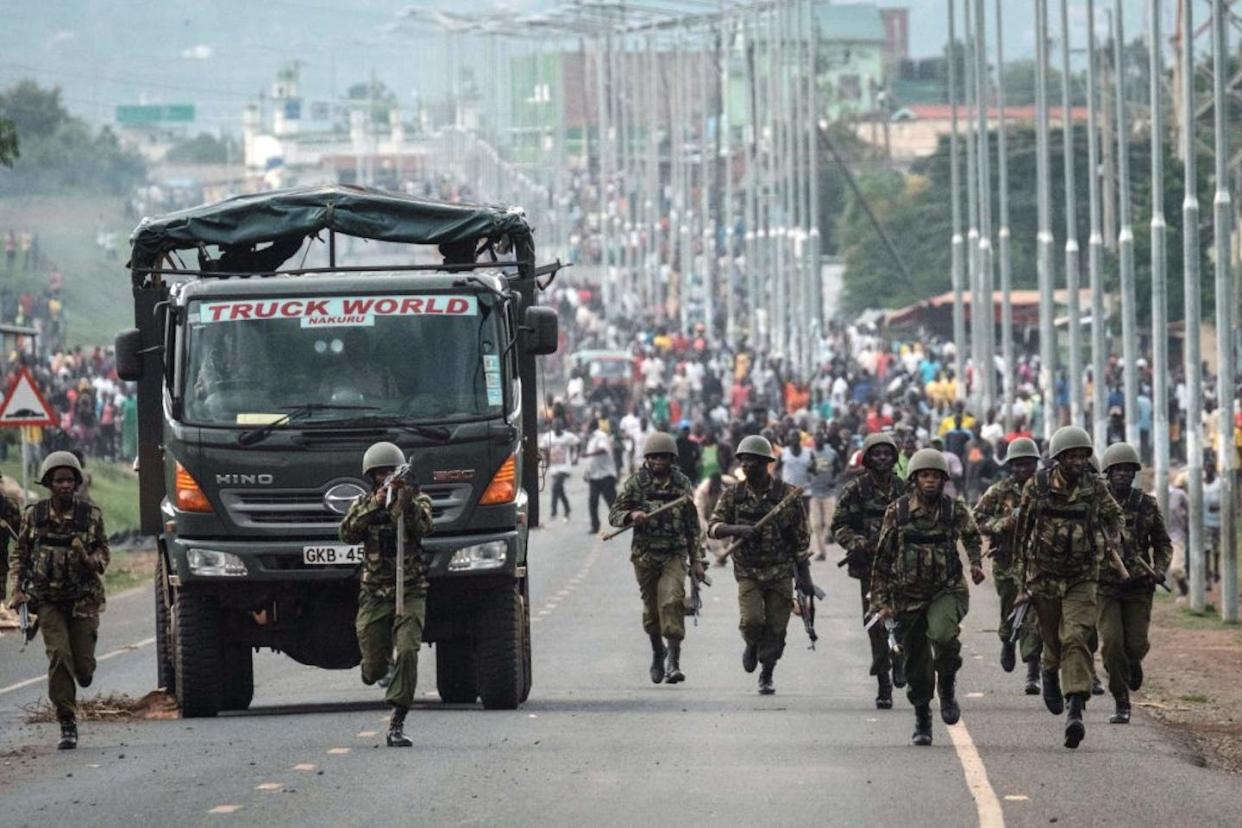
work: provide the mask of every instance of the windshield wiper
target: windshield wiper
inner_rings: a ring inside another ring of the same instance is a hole
[[[267,438],[275,429],[304,418],[316,412],[328,410],[353,410],[357,411],[372,410],[377,410],[378,406],[347,404],[317,403],[308,403],[298,406],[283,406],[282,410],[289,411],[279,418],[260,427],[239,433],[237,439],[238,443],[243,446],[251,446]]]
[[[451,436],[451,431],[447,428],[440,426],[429,426],[403,420],[397,416],[389,415],[364,415],[360,416],[322,421],[328,424],[344,426],[372,425],[396,428],[413,433],[441,442],[447,441]]]

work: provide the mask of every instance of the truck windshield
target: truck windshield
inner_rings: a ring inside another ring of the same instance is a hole
[[[500,356],[504,348],[498,305],[490,296],[425,294],[312,297],[263,297],[191,302],[188,307],[185,337],[184,417],[191,424],[253,426],[269,423],[288,413],[288,407],[312,400],[330,404],[367,406],[370,414],[424,422],[500,415],[504,401]],[[339,412],[317,412],[299,421],[299,426],[314,427],[315,421],[339,419]]]

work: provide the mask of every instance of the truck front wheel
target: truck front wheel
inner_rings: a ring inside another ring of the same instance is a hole
[[[165,559],[162,551],[157,551],[157,559],[154,583],[157,671],[157,685],[169,693],[176,693],[176,677],[173,653],[169,606],[167,600],[167,583]]]
[[[521,701],[525,687],[525,677],[523,645],[525,615],[519,586],[515,584],[492,590],[482,596],[476,621],[475,648],[479,696],[485,709],[516,709]]]
[[[438,693],[444,703],[473,704],[479,696],[473,653],[470,640],[441,640],[435,644],[436,660],[436,681]]]
[[[178,591],[173,607],[173,651],[177,700],[184,718],[213,717],[221,708],[220,683],[223,671],[219,606],[213,599],[183,589]]]
[[[222,659],[223,667],[220,691],[220,710],[248,710],[252,700],[254,691],[253,660],[253,649],[247,646],[231,646],[227,645],[223,648]]]

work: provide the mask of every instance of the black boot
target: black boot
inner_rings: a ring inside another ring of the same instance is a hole
[[[77,748],[78,735],[75,720],[65,720],[61,722],[61,736],[57,746],[58,750],[69,750]]]
[[[878,688],[875,703],[876,708],[884,710],[891,709],[893,704],[892,695],[893,685],[889,680],[889,676],[885,673],[881,673],[878,677]]]
[[[1131,691],[1137,691],[1142,687],[1144,676],[1141,661],[1134,661],[1130,666],[1130,674],[1128,678],[1127,685]]]
[[[658,684],[664,681],[665,676],[664,661],[666,655],[666,651],[662,637],[657,633],[649,634],[652,651],[652,661],[650,667],[650,678],[653,683]]]
[[[751,644],[747,644],[742,655],[742,665],[744,670],[748,673],[753,673],[757,666],[758,660],[757,645]]]
[[[407,712],[407,709],[402,707],[393,707],[386,740],[389,747],[412,747],[412,741],[403,733],[403,727]]]
[[[1105,692],[1103,686],[1098,677],[1093,675],[1092,680],[1091,695],[1096,696],[1102,696]]]
[[[680,669],[679,665],[680,649],[680,640],[669,639],[666,644],[667,658],[667,662],[665,672],[665,682],[672,684],[679,683],[685,680],[685,676]]]
[[[761,669],[758,681],[758,692],[762,695],[773,695],[775,691],[773,680],[774,664],[764,664]]]
[[[1060,688],[1058,671],[1041,670],[1041,678],[1043,698],[1048,711],[1055,715],[1060,715],[1064,710],[1064,699]]]
[[[915,707],[916,725],[910,743],[915,746],[930,746],[932,742],[932,719],[929,703],[924,703]]]
[[[1115,702],[1115,712],[1109,719],[1109,724],[1129,724],[1131,716],[1131,706],[1128,693],[1123,693],[1114,696]]]
[[[1027,673],[1024,691],[1026,695],[1038,695],[1040,692],[1040,660],[1038,654],[1027,660]]]
[[[955,673],[948,673],[938,676],[938,693],[940,701],[941,716],[944,723],[948,725],[956,724],[960,718],[960,708],[955,697]]]
[[[1008,673],[1013,671],[1016,665],[1016,659],[1015,646],[1011,640],[1007,639],[1002,642],[1002,648],[1000,662],[1003,670]]]
[[[1074,694],[1069,697],[1068,713],[1065,730],[1065,747],[1072,749],[1076,749],[1085,737],[1085,727],[1082,716],[1087,696],[1083,694]]]
[[[897,688],[903,688],[906,684],[906,679],[904,665],[904,657],[894,655],[891,656],[892,668],[892,684]]]

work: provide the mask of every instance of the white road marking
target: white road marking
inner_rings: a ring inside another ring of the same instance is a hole
[[[232,814],[241,809],[242,805],[232,804],[228,804],[226,805],[219,805],[209,810],[208,813],[213,814]]]
[[[968,692],[966,695],[967,698],[972,698],[976,699],[979,698],[983,698],[985,694],[982,692],[977,691],[973,692]]]
[[[986,769],[969,732],[964,723],[959,720],[958,724],[947,727],[958,758],[962,766],[968,787],[975,801],[980,828],[1004,828],[1005,824],[1000,802],[988,779]]]
[[[256,791],[274,791],[278,790],[282,787],[281,783],[267,782],[259,784],[255,788]]]
[[[333,755],[344,755],[350,753],[351,749],[347,747],[335,747],[329,749],[326,753]]]
[[[313,763],[299,763],[294,766],[292,770],[303,772],[316,771],[317,765]]]
[[[1002,798],[1007,801],[1029,801],[1029,797],[1025,795],[1018,795],[1013,794],[1009,795],[1006,795]]]
[[[118,648],[100,656],[96,659],[98,663],[149,645],[155,642],[155,638],[151,637],[135,643]],[[46,676],[39,676],[20,681],[0,689],[0,695],[8,693],[46,680]]]
[[[378,735],[378,731],[362,731],[357,733],[357,737],[362,738],[367,738],[374,737]]]

